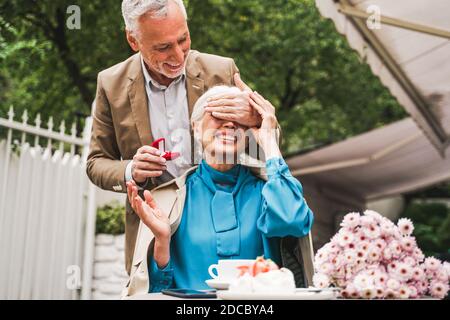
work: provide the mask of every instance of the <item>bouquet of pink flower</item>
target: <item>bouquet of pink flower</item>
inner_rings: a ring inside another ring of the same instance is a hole
[[[441,299],[445,297],[449,289],[450,271],[450,264],[431,257],[425,259],[424,255],[418,247],[412,234],[414,227],[411,221],[405,218],[400,219],[396,225],[386,218],[374,211],[366,210],[363,215],[354,212],[346,215],[341,224],[341,229],[327,244],[317,251],[315,258],[315,273],[312,281],[316,287],[323,288],[334,286],[341,288],[341,296],[345,298],[418,298],[426,295]]]

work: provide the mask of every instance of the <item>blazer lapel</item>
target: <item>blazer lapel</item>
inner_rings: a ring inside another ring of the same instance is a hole
[[[137,128],[140,140],[142,145],[148,145],[154,140],[151,133],[150,116],[149,117],[148,101],[145,86],[145,81],[142,70],[140,54],[136,54],[132,65],[130,69],[129,78],[131,81],[128,88],[128,93],[129,97],[134,120]]]
[[[186,88],[188,101],[189,117],[190,118],[192,114],[193,108],[196,102],[200,96],[204,93],[205,89],[204,84],[204,80],[200,78],[201,73],[201,69],[196,60],[197,52],[191,51],[187,59],[186,68],[186,73],[187,77],[186,84]]]

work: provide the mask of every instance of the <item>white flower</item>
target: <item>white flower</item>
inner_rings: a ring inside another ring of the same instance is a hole
[[[425,259],[424,263],[427,270],[434,271],[438,270],[438,269],[441,265],[441,261],[433,257],[429,257]]]
[[[386,285],[388,289],[396,290],[400,288],[400,282],[398,280],[391,278],[387,280]]]
[[[403,285],[399,288],[398,292],[399,298],[404,299],[408,299],[410,295],[410,291],[408,286],[407,285]]]
[[[443,264],[443,268],[446,272],[450,282],[450,263],[448,262],[444,262]]]
[[[365,290],[363,289],[373,288],[374,286],[374,284],[373,277],[371,277],[363,273],[359,274],[354,278],[353,283],[356,289],[360,291]]]
[[[398,220],[397,225],[402,235],[411,235],[414,229],[414,228],[413,224],[411,220],[407,218],[402,218]]]
[[[443,299],[446,296],[449,289],[449,288],[448,284],[439,282],[433,282],[430,287],[430,292],[432,296],[439,299]]]
[[[421,281],[425,280],[425,274],[422,268],[418,267],[414,267],[412,271],[412,278],[416,281]]]
[[[339,231],[338,243],[341,247],[345,247],[348,244],[354,241],[354,236],[352,232],[348,231],[345,229],[341,229],[340,233]]]
[[[371,262],[378,262],[380,260],[381,256],[381,251],[376,247],[372,246],[369,250],[368,255],[368,260]]]
[[[366,288],[360,291],[360,296],[365,299],[373,299],[377,296],[377,292],[375,288],[373,287],[369,287],[371,288]]]
[[[390,222],[383,221],[380,226],[381,234],[381,235],[385,237],[389,237],[393,235],[394,233],[394,224],[389,221]]]
[[[352,249],[349,249],[344,251],[344,258],[346,263],[349,264],[353,264],[355,262],[356,258],[356,251]]]
[[[343,227],[348,229],[352,229],[358,226],[360,221],[360,214],[356,212],[351,212],[344,216],[343,220],[340,225]]]
[[[414,250],[413,249],[416,247],[416,243],[414,238],[408,236],[401,239],[401,245],[404,250],[409,252]]]
[[[333,270],[334,268],[332,264],[328,262],[321,264],[318,269],[319,269],[319,272],[325,274],[330,274]]]
[[[326,288],[330,285],[330,281],[328,276],[325,274],[320,273],[316,273],[313,277],[313,283],[316,288]]]
[[[403,280],[403,281],[407,281],[411,278],[413,274],[413,270],[410,265],[409,265],[405,263],[398,263],[395,271],[398,274],[399,278]]]
[[[374,277],[375,285],[379,287],[385,287],[387,282],[388,277],[386,273],[384,272],[378,272]]]
[[[379,286],[375,288],[376,294],[376,298],[384,298],[385,294],[385,292],[384,287]]]
[[[403,259],[403,262],[411,266],[412,267],[416,266],[417,264],[417,262],[413,257],[409,256],[408,256]]]
[[[382,219],[385,219],[382,215],[375,211],[371,210],[365,210],[364,213],[365,216],[369,216],[375,219],[375,221],[380,222],[384,220]]]
[[[414,299],[418,297],[418,292],[415,286],[410,285],[409,287],[408,285],[409,293],[410,293],[409,296],[410,298]]]
[[[379,250],[383,250],[386,246],[386,242],[382,239],[376,239],[373,243],[373,245],[377,247]]]
[[[443,282],[447,282],[448,280],[448,275],[446,271],[442,266],[441,268],[436,271],[436,280]]]
[[[370,225],[376,225],[377,222],[376,221],[373,217],[369,216],[363,216],[360,218],[360,222],[363,227],[366,227]]]
[[[329,256],[329,251],[324,247],[320,249],[316,252],[315,259],[316,263],[321,263],[327,261]]]
[[[388,246],[389,248],[392,252],[393,257],[398,258],[400,255],[402,251],[402,250],[401,246],[399,242],[395,240],[394,240],[390,242]]]
[[[388,299],[393,299],[397,298],[398,294],[394,289],[388,288],[385,291],[385,298]]]
[[[423,261],[425,257],[422,251],[417,247],[413,250],[413,255],[415,259],[419,262]]]

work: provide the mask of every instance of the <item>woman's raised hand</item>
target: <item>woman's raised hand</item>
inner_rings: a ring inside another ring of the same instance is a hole
[[[148,190],[144,190],[144,194],[145,202],[138,194],[138,190],[136,185],[133,180],[127,183],[127,192],[129,201],[133,209],[145,225],[150,228],[150,229],[154,235],[156,240],[161,240],[166,241],[170,240],[171,232],[170,224],[169,219],[167,214],[165,213],[158,207],[151,194]]]
[[[274,106],[257,92],[252,92],[250,95],[250,104],[260,115],[262,119],[261,127],[257,128],[251,128],[257,142],[261,145],[264,150],[266,154],[267,159],[277,156],[282,156],[278,146],[277,133],[278,124],[277,119],[275,115],[275,110]]]

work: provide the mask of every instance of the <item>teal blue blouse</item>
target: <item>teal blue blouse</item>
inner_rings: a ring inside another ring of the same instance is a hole
[[[204,160],[199,166],[186,180],[186,198],[182,218],[178,228],[171,238],[169,264],[163,269],[159,269],[152,257],[149,262],[150,292],[158,292],[163,289],[174,288],[208,289],[205,280],[210,279],[207,268],[221,259],[252,259],[262,255],[280,264],[281,260],[279,244],[281,238],[287,236],[303,237],[310,231],[313,221],[313,214],[303,197],[302,184],[292,176],[283,158],[271,158],[266,163],[268,181],[261,180],[252,174],[247,167],[237,165],[225,172],[220,172],[212,168]]]

